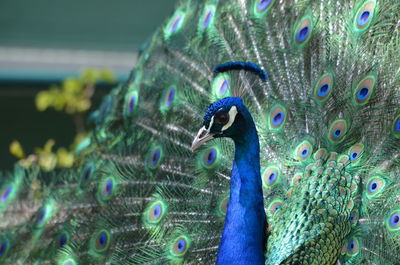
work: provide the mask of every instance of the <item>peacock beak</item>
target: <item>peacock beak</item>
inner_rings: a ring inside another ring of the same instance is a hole
[[[201,145],[210,140],[213,139],[215,134],[211,133],[203,126],[199,131],[196,137],[193,141],[191,146],[192,152],[195,152]]]

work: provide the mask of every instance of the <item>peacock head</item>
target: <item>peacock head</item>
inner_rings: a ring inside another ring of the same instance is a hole
[[[193,152],[199,148],[203,144],[215,138],[224,137],[228,137],[234,139],[234,140],[242,136],[247,127],[248,121],[252,119],[247,109],[244,105],[242,99],[238,97],[226,97],[211,104],[206,111],[203,120],[203,127],[199,131],[191,146]]]

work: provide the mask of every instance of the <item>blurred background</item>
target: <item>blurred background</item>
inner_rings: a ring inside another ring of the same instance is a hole
[[[52,159],[43,160],[43,167],[68,166],[73,158],[72,150],[88,130],[83,124],[91,110],[99,104],[101,97],[118,84],[126,79],[135,63],[138,49],[164,21],[173,11],[176,0],[149,1],[145,0],[120,0],[116,1],[102,0],[0,0],[0,170],[11,169],[14,163],[22,158],[28,164],[30,159],[36,159],[41,156],[46,156]]]

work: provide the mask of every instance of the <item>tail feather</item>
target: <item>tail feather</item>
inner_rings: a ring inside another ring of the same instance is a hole
[[[262,176],[269,235],[266,254],[266,265],[287,260],[318,260],[315,254],[305,257],[305,249],[327,249],[334,246],[332,253],[325,252],[325,261],[342,264],[398,264],[400,246],[399,147],[399,71],[399,4],[395,1],[306,0],[298,1],[194,1],[181,2],[171,17],[156,33],[141,54],[137,66],[126,83],[114,88],[91,117],[96,125],[90,136],[90,144],[82,150],[80,159],[73,169],[54,173],[40,172],[35,166],[28,171],[17,166],[13,173],[1,175],[0,228],[0,261],[5,264],[34,264],[38,262],[64,264],[211,264],[215,262],[229,196],[229,186],[233,149],[232,143],[216,140],[193,155],[190,144],[202,122],[202,113],[211,102],[227,96],[241,96],[253,115],[260,137]],[[235,71],[213,74],[214,67],[227,62],[250,62],[258,64],[269,78],[265,82],[251,72]]]

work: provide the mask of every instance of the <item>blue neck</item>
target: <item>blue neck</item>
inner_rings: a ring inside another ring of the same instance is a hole
[[[263,203],[262,185],[260,173],[259,142],[255,126],[250,116],[246,128],[241,136],[233,138],[235,143],[235,156],[232,170],[230,192],[230,198],[228,204],[223,233],[218,254],[217,263],[219,265],[232,264],[239,265],[249,264],[256,265],[265,263],[264,255],[266,220]]]

